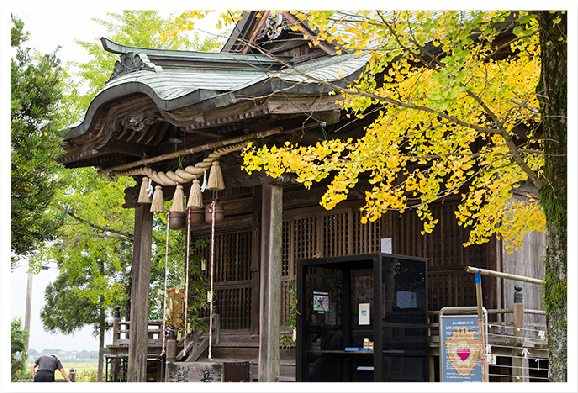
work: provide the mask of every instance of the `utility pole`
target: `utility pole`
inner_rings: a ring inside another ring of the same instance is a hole
[[[25,324],[25,328],[28,334],[26,340],[25,350],[27,354],[29,347],[30,329],[31,309],[31,300],[32,284],[33,274],[29,271],[27,281],[26,303]]]
[[[32,287],[33,273],[29,271],[27,281],[26,304],[25,319],[25,328],[28,334],[26,341],[25,350],[27,354],[29,347],[30,331],[31,312],[32,292]],[[50,266],[41,266],[41,270],[46,270],[50,269]],[[31,264],[29,262],[29,269],[31,268]]]

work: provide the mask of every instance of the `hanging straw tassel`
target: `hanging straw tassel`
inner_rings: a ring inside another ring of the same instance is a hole
[[[224,181],[222,175],[220,166],[218,161],[213,161],[207,185],[207,189],[214,191],[220,191],[225,189]]]
[[[154,194],[153,195],[153,199],[150,211],[154,213],[157,213],[164,212],[164,206],[163,201],[164,199],[162,187],[158,184],[155,188]]]
[[[203,200],[201,190],[200,182],[198,179],[194,179],[196,180],[193,180],[193,184],[191,185],[190,194],[187,207],[198,208],[203,208]]]
[[[185,199],[183,187],[181,184],[177,184],[176,189],[174,193],[173,202],[171,209],[172,212],[183,213],[184,213],[186,208],[185,205]]]
[[[142,181],[139,195],[138,200],[139,203],[148,204],[152,203],[152,198],[149,196],[148,189],[149,180],[147,176],[142,177]]]

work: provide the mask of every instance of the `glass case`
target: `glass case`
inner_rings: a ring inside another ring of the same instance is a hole
[[[297,267],[297,294],[298,306],[296,360],[296,381],[313,382],[411,381],[415,382],[428,381],[427,352],[427,264],[425,259],[391,254],[369,254],[340,257],[299,260]]]

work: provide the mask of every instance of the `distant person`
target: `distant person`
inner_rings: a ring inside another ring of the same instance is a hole
[[[63,377],[69,382],[71,382],[62,365],[55,354],[50,356],[41,356],[30,366],[31,372],[32,377],[34,382],[54,382],[54,376],[55,370],[59,370]],[[38,371],[35,376],[35,368],[38,367]]]

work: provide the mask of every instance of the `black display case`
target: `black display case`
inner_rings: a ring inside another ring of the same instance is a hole
[[[299,260],[297,266],[297,309],[296,380],[304,382],[360,382],[364,381],[387,382],[415,382],[428,381],[427,342],[427,259],[389,254],[367,254],[338,257]]]

